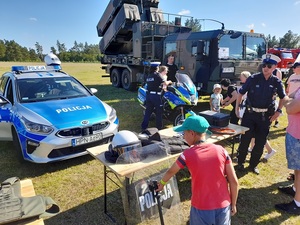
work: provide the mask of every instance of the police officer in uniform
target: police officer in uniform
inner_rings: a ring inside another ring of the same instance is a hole
[[[263,61],[262,68],[262,72],[253,75],[248,78],[243,86],[239,90],[236,103],[236,114],[237,116],[241,107],[242,96],[247,93],[247,99],[245,113],[244,113],[241,125],[250,128],[245,134],[241,136],[241,141],[239,146],[237,171],[244,171],[244,164],[251,138],[255,137],[255,145],[252,151],[250,160],[249,169],[256,174],[260,174],[257,166],[263,153],[264,146],[268,135],[271,123],[277,119],[281,113],[284,101],[288,98],[284,90],[281,80],[272,74],[278,62],[280,62],[280,58],[272,54],[266,54],[262,56]],[[279,106],[275,112],[275,105],[276,93],[280,97]]]
[[[146,79],[147,88],[146,103],[146,108],[144,117],[143,121],[141,125],[142,130],[143,130],[147,129],[149,122],[150,117],[153,112],[155,112],[156,118],[156,128],[160,130],[161,129],[163,128],[162,117],[163,117],[162,96],[162,89],[163,85],[167,86],[172,81],[168,81],[164,78],[158,73],[158,67],[160,64],[160,62],[152,62],[150,66],[150,72],[147,78]]]

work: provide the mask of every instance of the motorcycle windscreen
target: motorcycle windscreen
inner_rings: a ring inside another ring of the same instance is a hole
[[[163,218],[165,224],[182,224],[183,216],[180,206],[180,198],[177,184],[176,177],[171,178],[160,193],[159,201],[149,185],[153,183],[153,181],[160,181],[164,174],[174,161],[175,158],[169,159],[168,155],[169,147],[163,143],[161,143],[148,145],[136,150],[135,152],[130,154],[124,153],[119,157],[116,163],[124,164],[126,160],[129,166],[133,163],[140,168],[134,172],[123,181],[123,187],[120,189],[127,223],[130,224],[137,224],[143,221],[149,221],[153,222],[158,225]],[[160,205],[161,211],[163,216],[160,216],[158,202]]]

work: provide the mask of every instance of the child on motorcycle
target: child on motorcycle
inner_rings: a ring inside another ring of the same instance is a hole
[[[171,82],[173,81],[167,80],[168,67],[166,66],[159,66],[159,71],[158,71],[159,73],[162,77],[164,82],[163,85],[163,90],[165,91],[167,90],[167,86],[173,83]]]

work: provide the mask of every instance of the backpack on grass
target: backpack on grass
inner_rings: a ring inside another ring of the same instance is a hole
[[[58,205],[49,197],[45,197],[41,195],[38,195],[30,197],[21,197],[21,186],[19,178],[15,177],[7,179],[1,183],[0,190],[0,224],[10,223],[11,222],[29,218],[33,217],[40,218],[44,218],[53,216],[57,214],[60,210]]]

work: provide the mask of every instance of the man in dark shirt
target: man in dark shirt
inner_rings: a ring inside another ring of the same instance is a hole
[[[223,99],[222,105],[223,107],[227,106],[231,104],[233,108],[230,114],[230,123],[234,124],[238,124],[239,119],[235,113],[236,102],[237,96],[237,87],[234,85],[232,85],[230,80],[225,78],[226,79],[222,79],[220,83],[222,88],[223,89],[227,91],[227,97]]]
[[[177,71],[178,71],[178,68],[176,64],[174,64],[175,57],[173,56],[175,55],[169,55],[167,61],[166,65],[164,65],[168,67],[168,74],[167,72],[168,79],[172,81],[172,82],[176,82],[177,81],[175,76]]]

